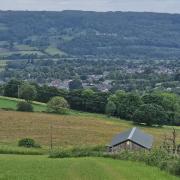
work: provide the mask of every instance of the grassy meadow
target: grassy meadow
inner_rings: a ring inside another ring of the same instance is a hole
[[[179,178],[170,175],[156,168],[152,167],[145,166],[144,164],[138,163],[115,160],[110,159],[98,158],[84,158],[54,159],[50,159],[45,156],[30,156],[4,155],[0,155],[0,179],[17,180],[23,179],[24,180],[57,180],[61,179],[66,180],[71,180],[69,179],[78,180],[113,180],[111,179],[120,180],[128,180],[132,179],[137,180],[178,180]]]
[[[113,136],[134,126],[132,122],[126,121],[116,118],[109,118],[104,115],[87,113],[83,113],[75,111],[70,111],[68,115],[60,115],[44,113],[40,113],[43,111],[46,111],[46,104],[37,102],[33,102],[34,110],[37,111],[32,113],[24,112],[8,111],[0,110],[0,149],[2,145],[10,146],[10,148],[17,145],[18,140],[27,137],[32,138],[38,142],[44,149],[48,149],[50,142],[51,126],[52,124],[53,146],[56,148],[63,147],[88,146],[105,145],[109,143]],[[161,128],[149,127],[140,127],[146,132],[152,134],[154,137],[155,145],[160,145],[163,140],[165,134],[167,135],[171,135],[172,127],[168,126],[165,126]],[[0,109],[2,108],[15,110],[17,102],[21,100],[14,98],[0,97]],[[177,140],[180,144],[180,127],[175,127],[177,130]]]
[[[20,51],[12,51],[0,52],[0,56],[2,57],[6,57],[16,54],[26,55],[37,54],[39,56],[45,55],[40,51],[22,51],[18,50]]]
[[[22,100],[14,98],[11,98],[0,96],[0,108],[2,108],[16,110],[16,106],[19,101],[23,101]],[[47,111],[46,110],[46,104],[37,102],[33,102],[34,111],[37,112]]]
[[[51,46],[49,46],[45,51],[46,53],[52,56],[56,55],[63,56],[61,55],[66,55],[66,53],[64,53],[64,52],[60,50],[55,47]]]
[[[7,63],[7,61],[5,60],[0,60],[0,72],[3,71]]]
[[[89,114],[78,114],[62,115],[58,115],[43,113],[31,113],[11,111],[5,111],[1,110],[0,113],[0,144],[4,143],[12,145],[16,145],[19,139],[27,137],[35,139],[37,142],[46,148],[50,145],[50,127],[52,123],[53,141],[53,146],[57,148],[60,147],[64,147],[81,146],[85,145],[89,146],[100,145],[104,145],[108,144],[112,137],[118,133],[132,127],[133,125],[132,123],[114,118],[108,118],[102,115],[97,116]],[[141,127],[144,131],[154,135],[155,140],[155,144],[159,144],[162,142],[164,134],[170,134],[171,130],[171,127],[157,128],[153,128]],[[178,127],[177,130],[178,134],[180,134],[180,130]],[[180,136],[178,136],[178,142],[180,142]]]
[[[60,115],[44,113],[41,111],[46,111],[46,104],[37,102],[33,102],[33,105],[36,112],[30,113],[26,112],[8,111],[3,110],[2,108],[15,110],[17,102],[22,100],[14,98],[0,97],[0,168],[0,180],[17,180],[21,179],[26,180],[41,180],[60,179],[67,180],[71,179],[76,180],[110,180],[115,179],[120,180],[127,180],[131,179],[138,180],[177,180],[178,178],[158,169],[158,168],[148,166],[142,163],[101,158],[75,158],[53,159],[46,157],[49,152],[51,135],[52,134],[53,150],[57,150],[60,148],[65,148],[104,145],[108,144],[114,135],[134,126],[132,122],[126,121],[116,118],[108,118],[107,116],[98,114],[84,113],[71,110],[68,115]],[[145,127],[141,127],[144,131],[153,135],[155,139],[155,145],[160,145],[165,134],[170,135],[173,127],[166,126],[161,128]],[[19,140],[26,137],[34,139],[43,148],[25,148],[17,146]],[[180,127],[175,127],[178,133],[177,140],[180,144]]]

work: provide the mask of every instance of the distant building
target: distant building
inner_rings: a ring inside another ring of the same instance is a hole
[[[119,134],[113,138],[110,144],[109,146],[108,144],[108,151],[111,152],[117,152],[123,150],[140,150],[145,149],[150,150],[152,147],[153,141],[153,137],[150,135],[143,132],[139,129],[135,127],[125,132]]]
[[[65,81],[58,80],[54,80],[48,85],[54,87],[61,89],[69,90],[69,82],[72,80],[63,80]]]

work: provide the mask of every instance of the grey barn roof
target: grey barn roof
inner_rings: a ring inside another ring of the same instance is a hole
[[[153,140],[153,136],[147,134],[143,132],[139,129],[135,127],[125,132],[119,134],[112,139],[112,141],[109,146],[112,147],[122,143],[128,140],[129,140],[139,145],[144,147],[145,148],[150,149],[152,146]]]

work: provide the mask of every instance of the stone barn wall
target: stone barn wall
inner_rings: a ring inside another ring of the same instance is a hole
[[[130,141],[125,141],[127,142],[124,142],[109,149],[109,152],[117,152],[123,150],[142,150],[146,149],[141,146]]]

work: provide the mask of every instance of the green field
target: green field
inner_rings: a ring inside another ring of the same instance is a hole
[[[6,66],[7,62],[8,61],[2,60],[0,60],[0,68]]]
[[[34,107],[36,112],[32,113],[11,111],[0,111],[0,145],[6,145],[12,147],[9,148],[13,150],[13,146],[16,147],[18,140],[27,137],[32,138],[43,147],[43,149],[47,150],[49,146],[50,128],[51,122],[53,126],[53,145],[55,148],[62,147],[90,146],[105,145],[109,143],[113,136],[128,129],[133,127],[134,125],[132,122],[126,121],[116,118],[109,118],[105,115],[87,113],[83,113],[71,110],[68,115],[61,115],[42,113],[38,112],[46,110],[46,105],[42,103],[34,102]],[[154,146],[158,145],[158,146],[162,143],[165,134],[170,136],[172,131],[172,127],[168,126],[160,127],[146,127],[141,126],[140,128],[144,131],[154,136]],[[15,111],[18,99],[4,97],[0,97],[0,108],[14,109]],[[180,127],[175,127],[177,131],[177,143],[180,143]]]
[[[7,63],[8,62],[4,60],[0,60],[0,72],[3,71]]]
[[[28,45],[19,45],[19,44],[15,46],[16,49],[20,51],[36,51],[39,50],[35,47],[32,47]]]
[[[40,51],[8,51],[6,52],[0,52],[0,56],[2,57],[6,57],[16,54],[26,55],[37,54],[39,56],[45,55]]]
[[[16,106],[19,101],[22,101],[20,100],[15,98],[11,98],[0,96],[0,108],[2,108],[16,110]],[[37,102],[33,102],[34,111],[37,112],[47,111],[46,110],[46,104]]]
[[[60,55],[61,56],[67,54],[62,51],[54,47],[50,46],[45,50],[46,54],[47,52],[48,54],[53,56],[54,55]]]
[[[138,163],[115,160],[110,159],[98,158],[86,158],[54,159],[50,159],[45,156],[26,156],[4,155],[0,155],[0,179],[5,180],[66,180],[132,180],[130,179],[137,180],[178,180],[179,178],[170,175],[157,169],[157,168],[145,166],[144,164]]]
[[[59,115],[43,113],[41,111],[46,111],[46,104],[37,102],[33,102],[33,105],[36,112],[32,113],[0,110],[0,180],[57,180],[61,179],[64,180],[130,180],[176,180],[180,178],[173,176],[154,167],[147,166],[141,163],[134,162],[92,157],[86,158],[75,158],[55,159],[51,159],[46,156],[49,152],[50,144],[50,124],[53,124],[52,142],[53,140],[53,150],[60,148],[106,145],[111,139],[116,134],[134,126],[131,122],[122,120],[115,118],[109,118],[104,115],[87,113],[83,113],[71,110],[69,115]],[[170,134],[172,127],[166,126],[162,128],[142,127],[140,128],[153,135],[155,140],[154,145],[159,145],[162,141],[164,134]],[[17,146],[19,140],[26,137],[34,139],[43,148],[25,148]],[[17,103],[20,99],[4,97],[0,97],[0,108],[15,109]],[[180,143],[180,127],[175,127],[177,130],[177,139]],[[24,154],[32,154],[30,155],[22,155]]]

